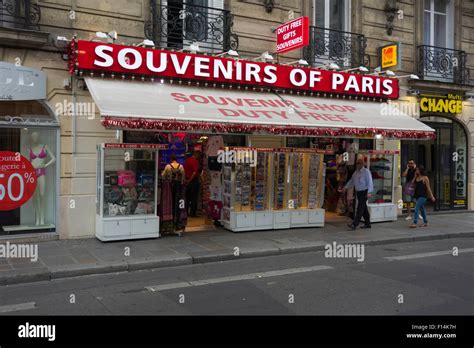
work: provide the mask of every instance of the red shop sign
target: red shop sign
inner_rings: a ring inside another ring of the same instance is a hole
[[[307,16],[303,16],[296,19],[281,25],[276,29],[277,37],[277,53],[281,53],[300,48],[309,45],[309,19]]]
[[[0,152],[0,211],[9,211],[19,208],[29,200],[35,192],[37,179],[35,170],[30,162],[23,156],[19,153],[4,151]]]
[[[164,150],[168,149],[168,144],[148,144],[122,143],[105,143],[103,148],[109,148],[130,149],[159,149]]]
[[[398,98],[399,92],[399,85],[397,79],[308,68],[232,59],[154,49],[93,42],[79,40],[76,45],[77,55],[71,55],[75,66],[75,70],[85,70],[166,78],[200,80],[210,83],[223,83],[305,91],[324,93],[332,93],[394,99]]]

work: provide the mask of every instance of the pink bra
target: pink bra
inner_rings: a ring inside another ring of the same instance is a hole
[[[47,154],[45,150],[45,144],[38,155],[37,155],[33,152],[31,148],[30,147],[30,151],[29,156],[30,154],[30,160],[34,160],[34,159],[38,158],[42,159],[47,157]]]

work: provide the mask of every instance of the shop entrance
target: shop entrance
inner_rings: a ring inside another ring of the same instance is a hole
[[[333,153],[324,155],[324,162],[326,166],[325,175],[324,206],[325,212],[325,221],[330,222],[350,221],[353,217],[354,211],[354,207],[353,198],[349,197],[349,199],[339,192],[338,189],[343,187],[350,178],[355,170],[355,163],[358,151],[365,151],[374,149],[374,141],[371,139],[360,139],[328,138],[286,137],[286,144],[288,147],[309,148],[315,148],[332,152]],[[346,161],[343,160],[346,152],[348,156]],[[346,165],[340,165],[343,161]]]
[[[160,191],[158,202],[160,206],[162,199],[166,199],[167,195],[162,193],[162,174],[165,168],[172,160],[172,156],[176,156],[177,163],[183,167],[184,171],[188,173],[191,160],[195,152],[199,153],[197,157],[199,175],[196,179],[194,189],[191,189],[191,184],[187,183],[185,190],[186,194],[187,215],[185,232],[196,232],[210,230],[214,230],[220,215],[221,203],[214,206],[213,202],[222,202],[221,167],[216,159],[217,151],[224,146],[246,146],[246,137],[238,135],[212,135],[203,133],[173,132],[131,131],[123,131],[123,143],[162,144],[168,145],[168,150],[160,150],[158,166],[159,187]],[[161,220],[159,228],[164,228],[165,224]]]
[[[456,120],[440,117],[425,117],[422,121],[432,128],[436,130],[436,139],[427,141],[422,141],[418,140],[402,141],[401,148],[401,164],[403,169],[410,158],[413,159],[419,165],[423,165],[426,169],[431,184],[431,188],[436,198],[436,203],[427,202],[427,206],[437,211],[461,209],[466,209],[467,205],[467,139],[465,130]]]

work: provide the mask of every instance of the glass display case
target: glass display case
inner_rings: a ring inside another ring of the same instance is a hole
[[[363,153],[366,160],[366,166],[371,172],[374,189],[371,196],[368,200],[368,207],[371,218],[371,222],[392,221],[396,221],[397,217],[397,205],[394,198],[395,183],[398,176],[397,169],[398,151],[380,150],[370,150]]]
[[[323,154],[319,153],[322,150],[312,149],[296,149],[289,155],[288,178],[289,188],[288,207],[291,212],[290,221],[290,227],[317,226],[322,226],[324,223],[324,210],[321,209],[324,196],[324,174]]]
[[[273,209],[276,210],[282,210],[288,209],[289,203],[289,198],[288,185],[289,179],[288,164],[289,156],[291,153],[290,151],[286,152],[281,152],[281,148],[279,151],[274,153],[273,160],[274,185],[273,188],[274,192]]]
[[[122,144],[102,144],[98,149],[97,174],[96,223],[96,237],[102,241],[128,239],[159,237],[159,223],[157,213],[157,170],[159,154],[158,150],[166,148],[166,145]]]
[[[223,166],[223,213],[222,220],[225,227],[234,231],[240,231],[273,228],[272,219],[269,223],[269,215],[265,215],[271,208],[271,193],[272,182],[271,169],[272,153],[263,149],[231,148],[226,151],[243,151],[242,153],[249,151],[255,151],[255,161],[254,165],[242,158],[242,162],[232,163],[225,163]],[[261,222],[266,220],[266,224]]]
[[[324,211],[321,207],[324,197],[324,170],[323,155],[318,153],[317,149],[299,149],[281,148],[279,149],[255,149],[257,161],[254,167],[246,163],[223,164],[223,182],[224,186],[223,203],[223,223],[225,227],[235,232],[260,229],[274,229],[289,228],[293,226],[305,227],[310,226],[324,226]]]
[[[369,198],[368,203],[393,203],[393,192],[394,170],[394,154],[388,154],[384,155],[380,154],[369,154],[368,159],[368,168],[370,169],[372,177],[374,189],[372,196]]]

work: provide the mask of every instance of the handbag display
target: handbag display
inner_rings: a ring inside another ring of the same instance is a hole
[[[118,185],[121,186],[135,186],[136,184],[136,179],[135,174],[133,171],[129,170],[121,170],[117,172],[118,176]]]
[[[118,203],[122,198],[122,192],[119,188],[115,187],[116,188],[111,188],[107,190],[105,194],[105,198],[107,203]]]
[[[134,214],[143,215],[152,214],[153,212],[153,205],[149,203],[143,202],[139,202],[135,210]]]
[[[143,173],[139,175],[138,183],[141,185],[153,185],[154,181],[154,176],[151,174]]]

